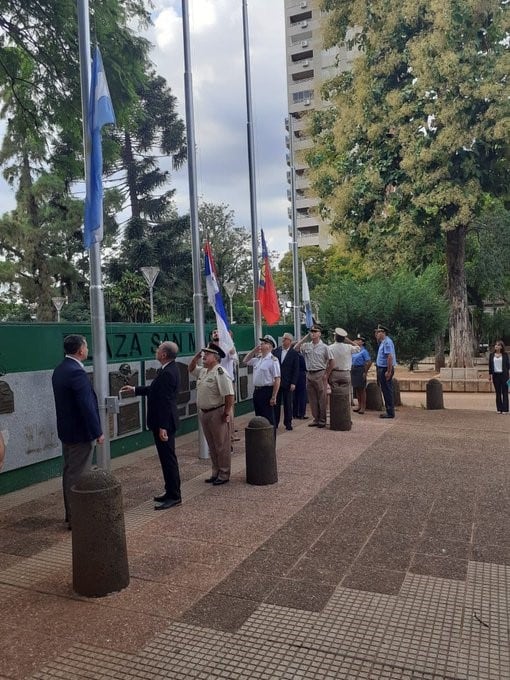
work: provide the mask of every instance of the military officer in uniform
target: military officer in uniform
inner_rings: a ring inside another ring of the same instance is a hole
[[[262,338],[260,338],[260,344],[249,352],[245,357],[243,362],[245,365],[253,367],[253,382],[254,386],[253,403],[256,416],[260,416],[264,417],[275,427],[276,423],[275,410],[278,392],[280,387],[281,377],[280,364],[277,358],[272,354],[272,350],[276,348],[276,342],[271,335],[267,334]]]
[[[192,359],[188,367],[189,373],[197,379],[197,404],[199,417],[209,448],[212,466],[212,476],[205,481],[215,486],[227,483],[230,477],[231,461],[230,420],[234,399],[233,383],[229,376],[220,365],[221,359],[225,358],[225,352],[217,345],[211,342],[206,347],[199,351]],[[202,356],[202,366],[197,365]]]

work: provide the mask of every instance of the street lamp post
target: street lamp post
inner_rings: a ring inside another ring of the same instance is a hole
[[[67,298],[58,296],[56,297],[52,297],[52,302],[57,312],[57,321],[59,324],[60,320],[60,314],[61,310],[65,303],[67,303]]]
[[[227,294],[229,298],[230,316],[230,324],[234,324],[233,313],[233,296],[236,290],[236,285],[233,281],[229,281],[224,283],[224,287]]]
[[[140,271],[141,271],[149,287],[150,299],[150,319],[151,323],[154,323],[154,312],[153,293],[153,289],[155,281],[160,271],[160,267],[141,267]]]
[[[284,324],[286,324],[286,319],[287,315],[288,307],[290,300],[289,296],[286,294],[282,293],[281,295],[280,293],[280,304],[282,308],[283,320]]]

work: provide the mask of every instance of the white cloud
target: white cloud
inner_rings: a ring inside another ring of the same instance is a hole
[[[196,0],[190,3],[190,46],[194,101],[198,188],[199,195],[208,202],[227,203],[234,210],[238,225],[250,226],[249,180],[248,173],[245,82],[243,45],[242,4],[239,0]],[[248,13],[256,171],[257,212],[259,229],[264,228],[270,247],[283,253],[289,248],[286,190],[285,138],[284,121],[287,109],[285,59],[285,37],[283,4],[272,0],[253,0],[247,3]],[[178,99],[180,114],[184,115],[183,47],[180,0],[159,0],[153,16],[154,25],[148,32],[148,37],[155,46],[152,57],[159,73],[164,76]],[[187,211],[189,206],[187,167],[172,176],[172,184],[177,189],[176,202],[181,212]]]

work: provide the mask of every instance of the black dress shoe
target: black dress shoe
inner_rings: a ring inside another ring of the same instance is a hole
[[[229,479],[221,479],[217,478],[211,483],[215,486],[224,484],[229,482]]]
[[[311,422],[313,423],[308,424],[308,427],[318,427],[319,425],[319,424],[315,422]]]
[[[286,430],[288,431],[292,431],[293,429],[293,427],[291,426],[286,426]]]
[[[316,425],[318,426],[316,427],[321,428],[325,428],[326,426],[326,424],[323,424],[321,423]]]
[[[380,417],[382,419],[392,419],[396,416],[393,415],[387,414],[380,414],[379,418]]]
[[[214,483],[216,481],[217,477],[211,476],[211,477],[204,480],[206,484],[207,483]]]
[[[157,510],[169,509],[169,508],[183,504],[181,499],[167,499],[159,505],[156,505],[154,509]]]
[[[159,503],[163,502],[167,500],[167,496],[166,493],[165,493],[158,496],[154,496],[153,499],[154,501]]]

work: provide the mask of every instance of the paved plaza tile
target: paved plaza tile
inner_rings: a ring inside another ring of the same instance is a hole
[[[0,497],[0,680],[103,678],[227,679],[502,680],[510,677],[510,448],[510,421],[486,410],[447,409],[440,412],[402,406],[394,421],[379,421],[378,414],[368,412],[347,432],[311,429],[297,420],[293,432],[280,432],[277,439],[279,483],[260,487],[245,484],[243,440],[236,445],[231,483],[214,489],[204,483],[210,465],[196,456],[196,434],[177,440],[183,480],[183,506],[155,514],[150,497],[161,490],[159,465],[152,448],[113,461],[113,471],[122,483],[131,581],[127,589],[98,599],[79,597],[72,590],[71,536],[64,528],[59,479]],[[241,433],[250,416],[235,419]]]

